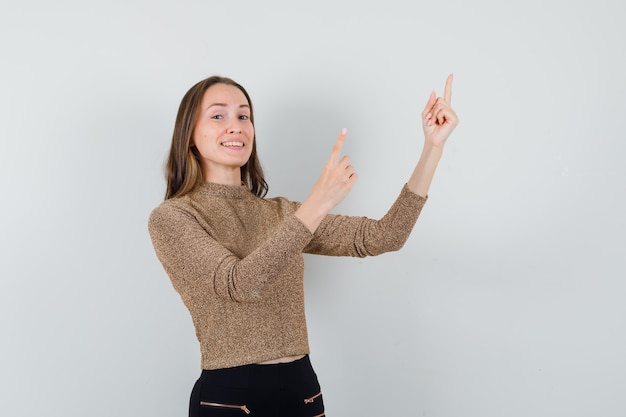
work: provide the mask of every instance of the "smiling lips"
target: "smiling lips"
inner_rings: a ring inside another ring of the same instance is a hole
[[[230,141],[228,142],[224,142],[220,145],[222,146],[227,147],[242,147],[245,145],[241,142],[235,141]]]

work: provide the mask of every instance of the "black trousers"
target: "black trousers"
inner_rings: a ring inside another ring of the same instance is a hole
[[[189,417],[232,417],[249,415],[255,417],[324,417],[324,405],[318,380],[307,355],[301,359],[290,363],[265,365],[256,364],[216,370],[203,370],[192,391],[190,400]]]

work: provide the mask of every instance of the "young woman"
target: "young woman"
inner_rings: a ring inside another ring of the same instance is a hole
[[[191,314],[201,348],[202,372],[191,393],[189,416],[227,416],[246,415],[276,417],[304,417],[325,416],[320,387],[310,362],[304,309],[302,253],[362,257],[398,250],[404,245],[421,211],[446,141],[459,121],[450,105],[452,76],[447,78],[443,98],[431,93],[422,115],[425,140],[421,155],[412,174],[385,216],[378,220],[329,213],[350,191],[358,177],[349,157],[341,154],[346,135],[345,128],[340,134],[318,180],[307,199],[300,204],[281,197],[265,198],[268,189],[257,154],[252,102],[245,88],[229,78],[213,76],[194,85],[183,98],[177,115],[167,167],[167,188],[165,200],[150,215],[149,230],[157,256]]]

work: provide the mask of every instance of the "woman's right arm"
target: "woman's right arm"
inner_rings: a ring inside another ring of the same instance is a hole
[[[287,216],[267,241],[245,256],[238,256],[211,237],[199,223],[191,212],[173,202],[166,202],[153,210],[150,216],[148,228],[156,254],[175,286],[188,285],[209,291],[214,291],[219,297],[241,302],[256,301],[262,298],[266,283],[280,271],[294,261],[295,257],[300,255],[313,236],[304,224],[293,215]]]
[[[349,157],[347,156],[340,157],[347,132],[344,127],[341,132],[324,167],[320,176],[307,199],[301,205],[295,213],[295,216],[308,228],[311,233],[314,233],[326,215],[344,199],[352,188],[358,178],[358,174],[355,173]]]

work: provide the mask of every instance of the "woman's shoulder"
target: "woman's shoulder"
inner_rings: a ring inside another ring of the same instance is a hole
[[[186,195],[182,197],[176,197],[167,199],[161,202],[160,204],[153,208],[151,214],[158,213],[166,213],[174,211],[184,210],[190,207],[189,199]]]
[[[182,222],[192,221],[196,218],[198,209],[194,207],[194,205],[188,195],[185,196],[170,198],[163,201],[160,204],[153,208],[149,215],[148,222],[149,229],[164,227],[172,227],[176,225],[180,226]]]
[[[285,197],[281,196],[274,196],[272,197],[262,199],[268,204],[276,206],[278,208],[285,209],[290,211],[295,210],[302,204],[297,201],[293,201]]]

